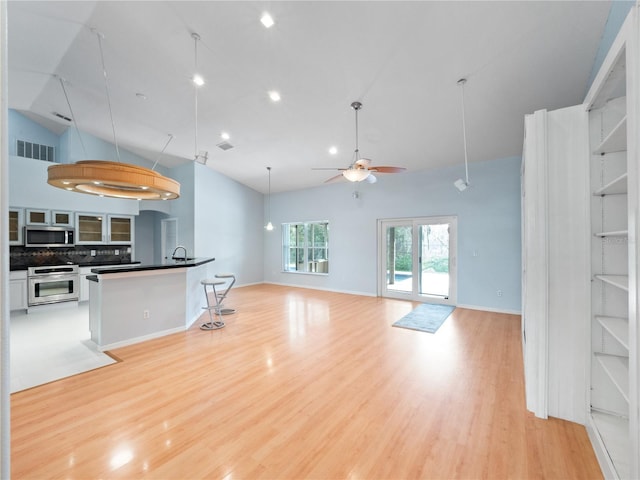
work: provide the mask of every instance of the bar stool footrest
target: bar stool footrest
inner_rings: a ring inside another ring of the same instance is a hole
[[[200,329],[205,330],[213,330],[220,329],[224,327],[225,327],[225,323],[220,321],[216,321],[212,322],[209,322],[205,323],[200,326]]]

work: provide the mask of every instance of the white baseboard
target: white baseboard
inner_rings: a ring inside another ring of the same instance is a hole
[[[185,327],[178,327],[169,329],[138,337],[122,341],[104,345],[98,346],[98,349],[103,352],[105,351],[123,347],[139,343],[164,336],[185,331]]]
[[[288,287],[312,289],[355,295],[374,297],[378,296],[374,293],[354,291],[348,291],[335,289],[306,286],[295,284],[265,281],[256,283],[257,284],[262,283]],[[521,315],[521,310],[499,309],[490,307],[458,304],[457,307],[491,312],[508,314]]]
[[[346,294],[364,296],[375,297],[378,295],[367,292],[349,291],[335,289],[315,287],[316,286],[308,286],[295,284],[291,284],[275,282],[271,282],[265,281],[264,284],[269,284],[297,288],[301,288],[317,290]]]
[[[490,312],[510,314],[516,315],[520,315],[523,313],[519,310],[503,309],[481,306],[458,304],[456,307],[468,309],[486,311]]]

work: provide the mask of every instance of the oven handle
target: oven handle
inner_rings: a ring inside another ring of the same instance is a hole
[[[67,279],[71,280],[78,279],[79,281],[79,274],[73,274],[65,273],[63,274],[53,274],[33,275],[28,277],[29,280],[36,280],[43,281],[41,280],[49,281],[47,280],[56,281]]]

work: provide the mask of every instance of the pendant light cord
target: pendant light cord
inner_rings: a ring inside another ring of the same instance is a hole
[[[65,86],[65,80],[61,77],[56,75],[60,83],[71,115],[72,120],[82,147],[85,158],[87,157],[87,152],[79,129],[76,121],[76,117],[72,109],[68,95]]]
[[[461,98],[462,112],[463,134],[464,149],[465,167],[465,182],[468,186],[469,182],[468,163],[467,141],[466,132],[465,106],[464,87],[467,80],[463,78],[458,81],[458,83],[461,87]]]
[[[272,221],[271,220],[270,216],[271,204],[271,167],[267,167],[268,173],[268,222]]]
[[[195,123],[194,148],[195,150],[194,155],[194,159],[197,161],[199,153],[198,146],[198,85],[194,83],[194,117]],[[194,75],[198,75],[198,55],[197,50],[198,41],[201,37],[196,33],[192,33],[192,37],[194,40],[194,62],[195,68]]]
[[[159,160],[164,153],[170,142],[173,140],[174,136],[171,134],[169,134],[169,138],[165,145],[161,151],[151,169],[151,170],[155,170],[155,168],[157,165]]]
[[[98,40],[104,77],[105,87],[109,109],[112,129],[117,158],[119,163],[121,161],[119,147],[116,134],[115,122],[114,120],[111,101],[109,88],[108,83],[108,78],[104,58],[102,43],[103,34],[94,29],[91,30],[96,34]]]

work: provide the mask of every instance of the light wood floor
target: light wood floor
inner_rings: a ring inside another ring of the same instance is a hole
[[[537,419],[525,410],[519,316],[457,309],[435,335],[391,327],[392,323],[412,309],[411,302],[264,285],[233,289],[226,303],[239,311],[225,318],[228,327],[217,331],[201,331],[196,324],[187,332],[112,351],[123,362],[12,395],[12,477],[16,479],[42,478],[279,479],[305,479],[514,478],[575,479],[602,478],[583,426],[562,421]]]

